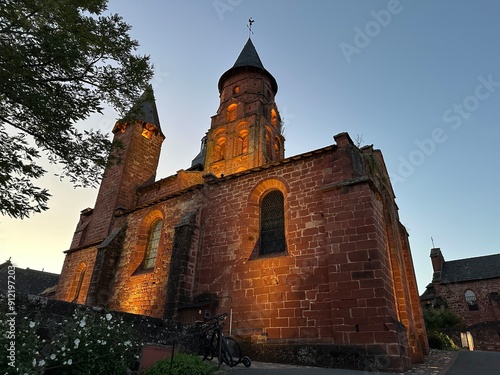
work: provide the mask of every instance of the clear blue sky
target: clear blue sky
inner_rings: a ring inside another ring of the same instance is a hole
[[[199,150],[200,140],[208,129],[219,103],[217,83],[222,73],[232,66],[248,37],[247,19],[254,18],[252,39],[265,67],[273,74],[279,85],[276,101],[285,122],[286,156],[291,156],[333,144],[333,135],[345,131],[382,150],[391,177],[402,222],[408,230],[419,287],[421,294],[432,276],[430,259],[431,237],[448,260],[500,252],[500,205],[498,195],[500,178],[497,147],[500,143],[500,21],[500,2],[493,0],[382,0],[378,1],[344,0],[272,0],[147,0],[140,2],[111,0],[108,11],[121,14],[133,28],[130,34],[141,43],[140,53],[149,54],[157,70],[153,81],[162,129],[166,135],[157,179],[174,174],[177,170],[187,168]],[[64,250],[68,249],[81,209],[94,206],[96,190],[75,190],[67,183],[49,177],[45,180],[52,192],[51,210],[23,221],[0,218],[1,259],[11,257],[18,266],[60,272]],[[103,117],[96,117],[80,125],[110,132],[116,115],[109,110]],[[49,166],[50,173],[57,172],[57,167]]]

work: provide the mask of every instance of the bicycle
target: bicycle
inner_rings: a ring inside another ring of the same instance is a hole
[[[195,322],[201,330],[199,346],[199,354],[203,356],[203,360],[211,360],[218,357],[219,367],[223,362],[232,367],[240,363],[243,363],[245,367],[251,367],[251,361],[249,357],[245,356],[242,357],[241,349],[236,340],[230,337],[225,337],[222,329],[228,314],[225,313],[212,318],[203,323],[199,321]]]

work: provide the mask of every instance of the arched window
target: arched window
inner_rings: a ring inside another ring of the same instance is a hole
[[[284,252],[286,249],[284,223],[284,197],[281,191],[277,190],[272,190],[263,197],[260,209],[260,254],[266,254]]]
[[[266,144],[266,154],[267,160],[268,162],[272,162],[274,159],[273,147],[271,137],[270,130],[268,129],[265,140]]]
[[[87,267],[85,263],[81,262],[76,269],[75,282],[75,290],[74,297],[72,301],[73,302],[77,302],[80,295],[80,294],[83,282]]]
[[[278,124],[278,120],[277,113],[274,109],[271,109],[271,122],[276,128]]]
[[[238,108],[237,104],[232,104],[228,106],[226,115],[226,119],[228,122],[236,120],[237,116],[237,108]]]
[[[275,160],[280,160],[281,158],[281,153],[280,142],[277,136],[275,139],[274,147],[275,151]]]
[[[241,130],[238,135],[237,139],[236,140],[236,150],[235,155],[239,155],[246,154],[248,151],[248,130]]]
[[[222,137],[221,137],[217,139],[214,149],[214,161],[224,160],[225,158],[225,154],[226,138]]]
[[[152,224],[150,228],[146,250],[143,262],[143,269],[149,269],[154,268],[155,263],[159,244],[162,226],[162,220],[157,218]]]
[[[477,303],[476,296],[476,295],[471,289],[465,291],[465,297],[468,307],[469,311],[474,311],[479,310]]]

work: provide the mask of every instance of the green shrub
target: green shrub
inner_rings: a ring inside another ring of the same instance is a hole
[[[429,331],[445,328],[460,328],[464,326],[464,325],[460,317],[451,311],[447,309],[427,309],[423,311],[424,320],[427,330],[431,330]]]
[[[181,353],[179,353],[174,356],[172,369],[170,369],[171,363],[171,359],[169,358],[158,362],[146,372],[146,375],[210,375],[214,373],[216,368],[212,364],[205,362],[198,356]]]
[[[449,336],[443,333],[435,331],[428,331],[428,337],[429,347],[433,349],[444,350],[459,350],[459,347],[455,345],[453,341]]]

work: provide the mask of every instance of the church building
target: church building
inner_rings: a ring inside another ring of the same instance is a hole
[[[120,163],[114,163],[105,170],[94,208],[82,210],[70,247],[67,251],[56,293],[56,299],[82,304],[101,306],[114,310],[191,323],[226,311],[230,317],[227,327],[232,335],[259,353],[295,352],[307,348],[316,353],[329,353],[333,366],[336,353],[355,353],[362,358],[373,359],[379,368],[402,371],[411,368],[412,362],[422,361],[428,347],[407,233],[400,221],[394,194],[381,152],[371,146],[357,147],[347,133],[336,134],[332,145],[291,157],[285,157],[282,123],[275,99],[278,89],[277,80],[264,67],[252,42],[249,38],[234,65],[221,76],[218,84],[220,104],[203,139],[200,152],[189,167],[179,170],[175,175],[155,180],[165,130],[160,125],[152,89],[148,89],[127,120],[117,122],[113,128],[114,140],[121,143]]]

